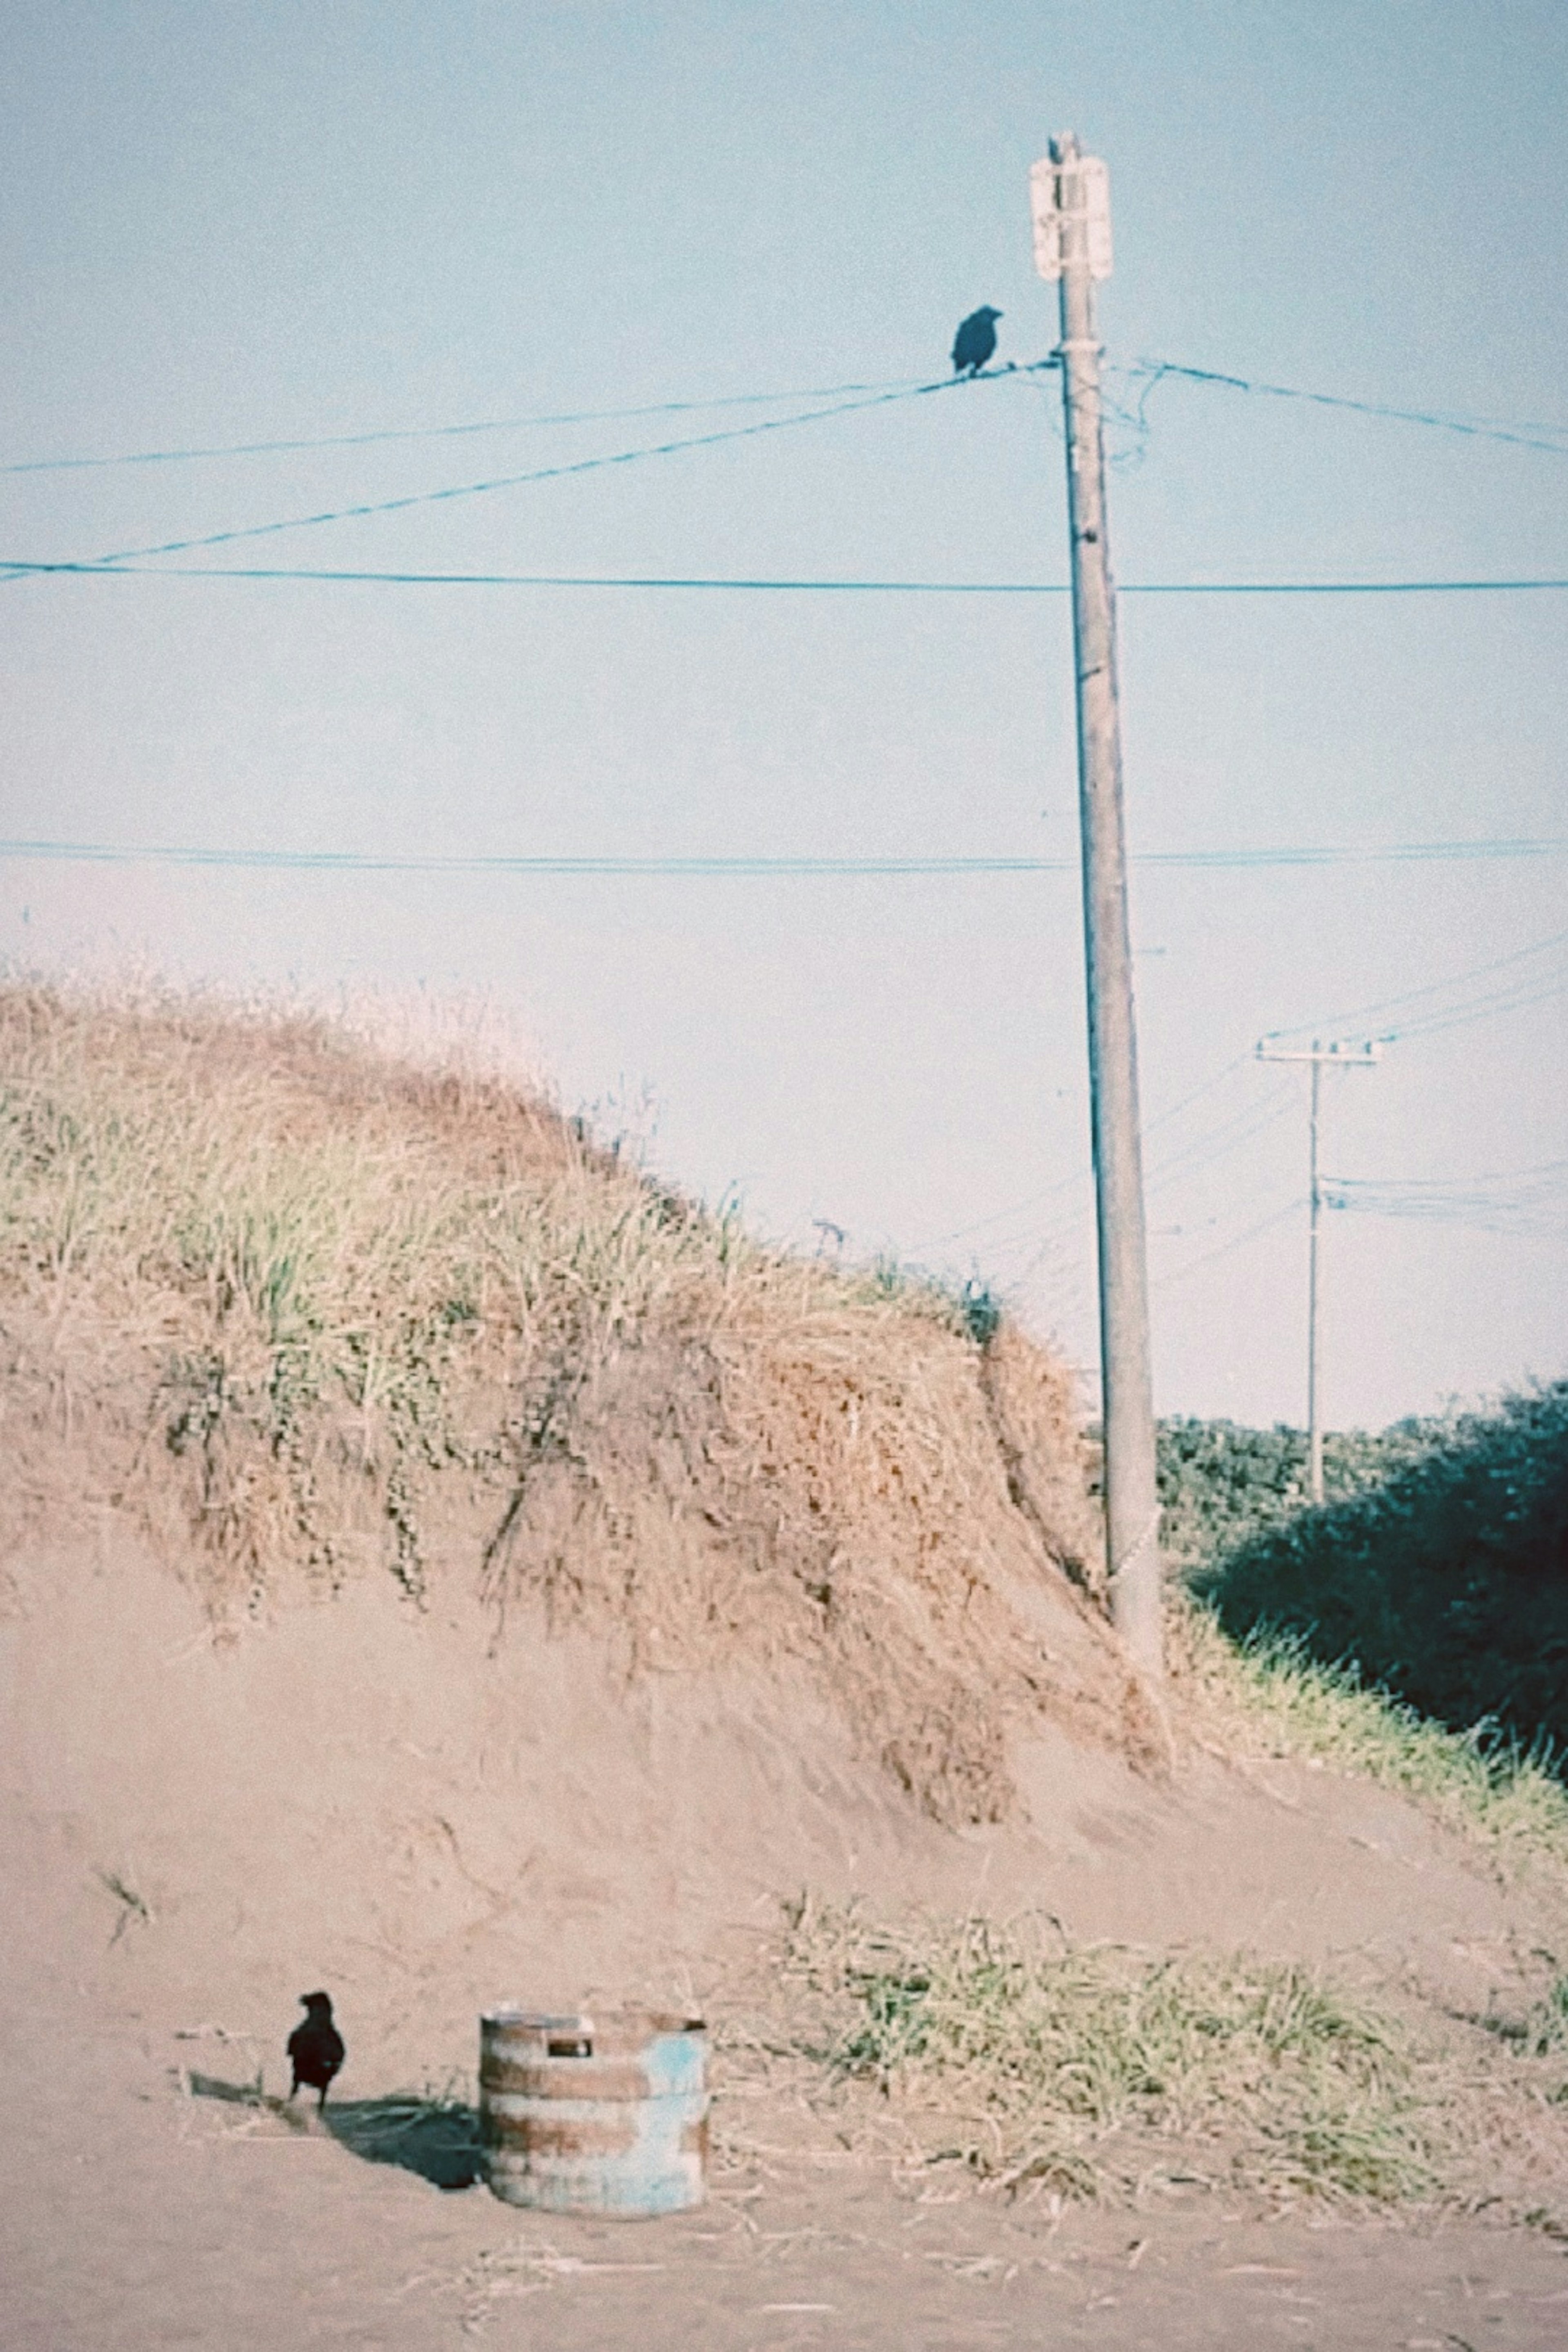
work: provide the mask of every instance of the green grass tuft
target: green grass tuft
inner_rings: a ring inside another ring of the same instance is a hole
[[[1415,2060],[1400,2030],[1301,1966],[1197,1954],[1155,1958],[1116,1946],[1064,1948],[1029,1931],[973,1918],[896,1931],[805,1902],[791,1908],[783,1974],[819,2003],[811,2049],[834,2079],[869,2085],[914,2125],[929,2157],[960,2161],[982,2178],[1011,2189],[1033,2181],[1075,2198],[1129,2192],[1153,2177],[1197,2179],[1282,2199],[1303,2196],[1386,2202],[1430,2194],[1437,2181]]]
[[[1185,1655],[1189,1675],[1221,1717],[1228,1744],[1245,1748],[1249,1741],[1266,1754],[1319,1763],[1396,1789],[1451,1829],[1481,1840],[1497,1861],[1510,1870],[1542,1864],[1568,1870],[1568,1790],[1542,1752],[1526,1750],[1486,1724],[1462,1733],[1450,1730],[1395,1696],[1365,1684],[1353,1664],[1325,1664],[1311,1655],[1300,1636],[1263,1631],[1233,1642],[1204,1605],[1183,1601],[1173,1628],[1173,1640]]]

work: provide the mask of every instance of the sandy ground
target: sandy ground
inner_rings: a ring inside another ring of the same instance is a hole
[[[128,2347],[349,2346],[364,2352],[461,2352],[468,2346],[594,2352],[594,2347],[700,2345],[742,2352],[815,2347],[912,2352],[1015,2345],[1253,2352],[1276,2345],[1331,2352],[1429,2347],[1429,2352],[1544,2352],[1568,2342],[1568,2262],[1560,2247],[1535,2233],[1452,2222],[1431,2230],[1250,2220],[1207,2196],[1184,2210],[1049,2215],[934,2187],[916,2193],[858,2167],[783,2168],[763,2183],[722,2182],[703,2211],[653,2223],[598,2223],[528,2215],[499,2205],[481,2186],[447,2193],[396,2166],[365,2164],[328,2136],[297,2131],[173,2088],[157,2037],[138,2018],[77,2000],[8,2023],[5,2063],[11,2125],[0,2159],[0,2343],[23,2352],[128,2352]]]
[[[0,2138],[0,2344],[63,2352],[182,2346],[528,2347],[1568,2347],[1568,2260],[1539,2231],[1470,2221],[1403,2227],[1247,2216],[1214,2193],[1114,2214],[1005,2205],[929,2175],[921,2187],[824,2147],[721,2169],[703,2213],[642,2226],[546,2221],[355,2152],[354,2113],[400,2090],[471,2086],[478,2010],[501,1997],[570,2004],[602,1991],[722,2000],[726,1972],[794,1887],[864,1894],[873,1905],[1051,1911],[1074,1937],[1232,1946],[1324,1961],[1391,2000],[1475,2010],[1514,2000],[1533,1948],[1568,1949],[1560,1904],[1497,1880],[1411,1809],[1371,1787],[1284,1765],[1244,1772],[1195,1751],[1164,1787],[1053,1734],[1016,1759],[1028,1818],[958,1836],[921,1819],[803,1684],[753,1675],[623,1677],[593,1644],[521,1630],[491,1655],[481,1620],[459,1600],[415,1617],[382,1579],[290,1608],[224,1646],[181,1581],[118,1537],[89,1553],[24,1560],[0,1643],[5,2134]],[[331,1986],[350,2042],[337,2137],[184,2087],[179,2072],[278,2091],[298,1993]],[[749,2138],[768,2143],[767,2116],[747,2113]]]

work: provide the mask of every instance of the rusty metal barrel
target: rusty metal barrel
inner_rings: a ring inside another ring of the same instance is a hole
[[[552,2211],[638,2217],[679,2211],[700,2204],[704,2196],[708,2149],[707,2035],[703,2021],[684,2014],[641,2011],[554,2017],[500,2007],[480,2018],[479,2113],[489,2184],[495,2196],[510,2204]]]

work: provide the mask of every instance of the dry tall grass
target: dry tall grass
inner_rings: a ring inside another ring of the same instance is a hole
[[[1068,1583],[1094,1549],[1069,1374],[1010,1331],[977,1339],[956,1299],[885,1271],[842,1272],[758,1244],[731,1215],[709,1213],[657,1185],[537,1100],[497,1084],[397,1065],[317,1023],[170,1004],[113,1005],[16,985],[0,992],[0,1291],[14,1395],[31,1394],[35,1486],[64,1412],[94,1417],[111,1498],[196,1539],[213,1608],[259,1607],[290,1570],[327,1585],[384,1562],[415,1602],[466,1559],[494,1607],[498,1632],[521,1600],[617,1628],[632,1661],[786,1653],[812,1659],[844,1701],[865,1743],[938,1819],[997,1819],[1010,1801],[1004,1740],[1008,1721],[1045,1706],[1091,1737],[1125,1737],[1127,1685],[1095,1611]]]
[[[1521,2019],[1468,2019],[1405,2002],[1403,2016],[1375,2006],[1319,1970],[1248,1954],[1194,1949],[1169,1955],[1069,1942],[1054,1920],[911,1917],[894,1924],[805,1896],[784,1906],[781,1931],[760,1957],[752,2008],[725,2021],[720,2038],[724,2137],[743,2159],[748,2099],[792,2091],[808,2127],[826,2146],[881,2149],[910,2168],[960,2166],[981,2189],[1120,2202],[1161,2190],[1218,2189],[1276,2209],[1300,2201],[1367,2207],[1410,2203],[1482,2208],[1562,2231],[1568,2209],[1568,2131],[1563,2114],[1568,1980],[1556,1976]]]
[[[832,2076],[869,2084],[901,2110],[927,2159],[945,2158],[1006,2189],[1035,2182],[1068,2196],[1127,2194],[1146,2179],[1176,2174],[1281,2198],[1300,2194],[1385,2200],[1427,2192],[1435,2184],[1430,2137],[1418,2111],[1414,2055],[1401,2030],[1302,1967],[1198,1954],[1155,1958],[1110,1945],[1070,1948],[1052,1928],[969,1919],[891,1929],[846,1910],[801,1903],[790,1910],[780,1975],[816,2000],[817,2053]]]

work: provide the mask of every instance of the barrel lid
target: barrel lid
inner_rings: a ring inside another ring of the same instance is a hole
[[[562,2042],[584,2043],[582,2052],[561,2051],[558,2054],[607,2054],[635,2052],[658,2037],[705,2033],[705,2020],[687,2011],[670,2011],[634,2009],[571,2013],[550,2013],[529,2011],[520,2004],[503,2003],[481,2012],[481,2025],[502,2033],[539,2039],[551,2045]]]
[[[592,2032],[592,2021],[579,2013],[548,2013],[527,2011],[520,2004],[501,2003],[481,2013],[485,2024],[503,2025],[542,2033],[570,2033],[582,2035]]]

